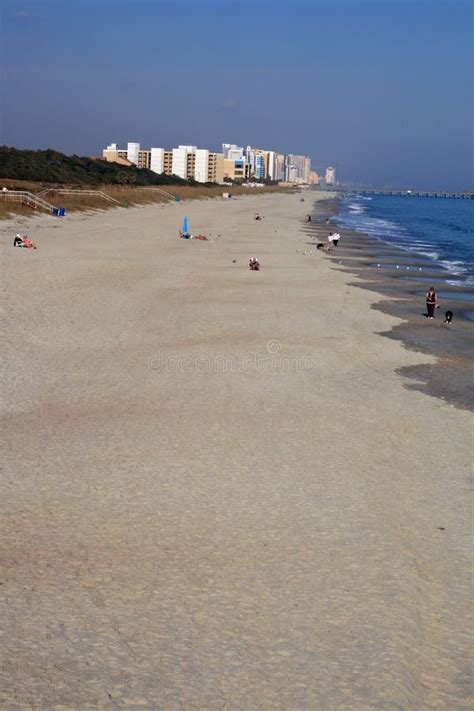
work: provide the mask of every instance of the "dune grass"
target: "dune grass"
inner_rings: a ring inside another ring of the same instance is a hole
[[[168,202],[171,200],[163,193],[168,193],[182,200],[207,199],[221,196],[223,192],[229,192],[233,195],[246,195],[267,192],[284,191],[288,192],[288,188],[281,188],[277,186],[266,186],[262,188],[251,188],[239,186],[215,186],[197,185],[175,186],[171,185],[157,186],[135,187],[111,185],[103,185],[96,188],[116,200],[124,207]],[[10,189],[23,190],[38,194],[45,190],[50,191],[40,197],[52,205],[65,208],[66,212],[105,210],[119,206],[99,195],[77,194],[62,194],[55,191],[62,189],[92,190],[91,186],[65,185],[53,185],[44,183],[15,180],[1,182]],[[20,215],[30,216],[42,211],[28,206],[19,202],[14,202],[4,198],[0,198],[0,219],[5,219],[11,216]]]

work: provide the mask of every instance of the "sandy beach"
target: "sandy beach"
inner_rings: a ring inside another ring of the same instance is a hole
[[[358,279],[308,244],[303,221],[316,197],[315,215],[325,215],[324,195],[271,194],[117,210],[59,220],[49,216],[0,225],[3,325],[6,341],[2,379],[2,433],[4,441],[1,508],[0,632],[2,641],[0,707],[7,709],[206,709],[213,710],[466,709],[470,707],[471,512],[468,501],[472,454],[472,413],[410,388],[398,369],[435,363],[434,358],[377,335],[401,322],[371,305],[389,298],[348,284]],[[39,244],[36,252],[12,248],[13,234],[21,228]],[[176,233],[186,214],[191,232],[209,235],[211,242],[179,240]],[[249,256],[259,257],[261,272],[247,270]]]

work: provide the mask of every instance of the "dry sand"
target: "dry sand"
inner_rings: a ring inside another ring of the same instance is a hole
[[[379,296],[346,284],[352,279],[318,251],[310,255],[301,226],[311,202],[299,203],[299,194],[260,197],[112,211],[90,217],[38,218],[29,224],[29,236],[40,244],[36,253],[12,248],[12,225],[3,224],[0,236],[4,277],[2,301],[7,338],[3,374],[3,437],[0,633],[3,651],[0,705],[2,709],[384,709],[468,709],[471,669],[469,664],[470,514],[468,503],[472,415],[406,387],[395,368],[431,361],[430,357],[405,350],[400,343],[375,335],[399,321],[369,307]],[[177,228],[186,212],[193,232],[213,235],[211,243],[177,240]],[[261,259],[262,272],[250,272],[245,265],[253,253]],[[257,209],[266,219],[253,221]]]

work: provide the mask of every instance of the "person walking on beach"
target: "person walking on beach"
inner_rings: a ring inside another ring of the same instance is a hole
[[[333,244],[336,248],[337,246],[340,238],[340,234],[338,232],[334,232],[336,233],[333,233]]]
[[[430,319],[434,319],[434,311],[438,304],[438,298],[436,294],[435,290],[433,286],[431,286],[426,294],[426,298],[427,316]]]

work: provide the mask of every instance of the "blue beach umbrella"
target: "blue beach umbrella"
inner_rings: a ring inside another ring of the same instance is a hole
[[[183,221],[182,230],[183,233],[187,233],[188,231],[188,220],[187,216],[185,216]]]

